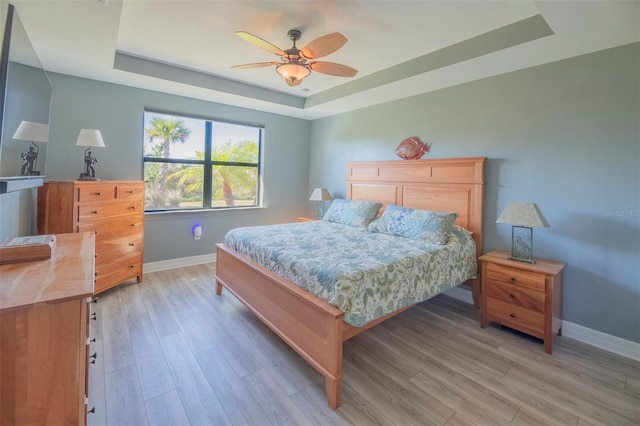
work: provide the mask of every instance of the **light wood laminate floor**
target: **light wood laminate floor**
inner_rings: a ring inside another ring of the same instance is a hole
[[[97,362],[91,366],[89,407],[95,406],[95,414],[89,414],[88,425],[244,425],[345,425],[411,425],[415,424],[458,425],[539,425],[640,424],[640,363],[561,337],[555,339],[553,356],[546,355],[541,341],[496,325],[480,329],[478,313],[472,306],[441,295],[419,305],[345,343],[343,405],[335,412],[326,407],[323,378],[239,303],[228,291],[219,296],[214,295],[214,264],[145,274],[143,284],[127,283],[101,294],[95,307],[97,321],[91,321],[92,352],[98,352]]]

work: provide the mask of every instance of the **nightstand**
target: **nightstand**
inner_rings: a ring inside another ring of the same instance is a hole
[[[544,340],[545,349],[548,354],[552,353],[553,338],[555,334],[561,335],[562,319],[563,269],[567,264],[551,260],[537,258],[535,265],[509,259],[509,253],[502,251],[494,251],[480,257],[481,269],[482,302],[481,313],[481,327],[485,328],[488,322],[495,322],[526,333]]]
[[[320,218],[314,217],[300,217],[298,218],[299,222],[309,222],[316,221],[320,220]]]

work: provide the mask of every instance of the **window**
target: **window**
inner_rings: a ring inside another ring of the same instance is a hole
[[[145,211],[159,211],[248,207],[259,205],[260,154],[264,129],[259,127],[149,111],[144,112],[144,178],[147,182],[145,202]]]

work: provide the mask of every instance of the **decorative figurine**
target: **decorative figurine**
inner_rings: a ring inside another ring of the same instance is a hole
[[[395,150],[396,155],[403,159],[408,160],[416,160],[421,158],[428,150],[428,144],[420,141],[419,137],[409,137],[401,142]]]
[[[29,147],[27,152],[22,152],[20,156],[23,161],[20,172],[21,175],[40,175],[40,171],[36,171],[37,159],[39,151],[38,145],[31,143],[34,145]]]

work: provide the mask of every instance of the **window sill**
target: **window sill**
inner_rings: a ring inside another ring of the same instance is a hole
[[[149,212],[145,211],[145,220],[154,220],[169,219],[174,217],[198,215],[204,216],[215,215],[241,215],[263,213],[267,208],[263,206],[258,206],[256,207],[243,207],[231,208],[209,209],[185,210],[173,210]]]

